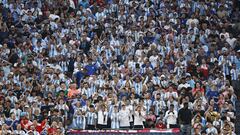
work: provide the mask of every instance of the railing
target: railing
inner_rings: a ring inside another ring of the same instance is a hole
[[[90,134],[99,135],[106,135],[119,134],[117,135],[132,134],[130,135],[134,134],[149,135],[180,135],[180,129],[176,128],[172,128],[174,129],[150,129],[134,130],[70,130],[66,133],[69,135],[86,135]]]

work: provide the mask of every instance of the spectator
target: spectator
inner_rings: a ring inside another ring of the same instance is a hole
[[[80,92],[77,88],[76,84],[72,83],[70,86],[70,89],[68,91],[68,97],[71,98],[72,98],[76,95],[80,93]]]
[[[145,116],[144,112],[143,112],[141,107],[139,106],[137,106],[136,110],[134,112],[134,129],[143,129],[144,126],[143,123],[145,121],[144,114]]]
[[[177,126],[177,122],[178,114],[176,110],[174,110],[174,106],[175,105],[171,104],[169,109],[170,110],[166,111],[165,118],[167,124],[167,128],[175,128]]]
[[[98,105],[97,112],[97,117],[98,115],[97,120],[97,128],[101,129],[99,130],[106,129],[107,126],[108,114],[106,107],[103,105],[99,106]]]
[[[94,106],[92,105],[90,105],[90,113],[89,111],[86,115],[87,119],[87,129],[92,130],[96,128],[96,126],[97,114],[93,111],[95,111],[94,108]]]
[[[153,112],[152,109],[150,110],[148,116],[147,114],[145,120],[146,118],[146,127],[148,128],[152,128],[156,125],[154,125],[156,120],[156,117]]]
[[[124,128],[128,129],[136,126],[140,128],[165,128],[188,126],[190,120],[194,121],[192,133],[201,134],[207,134],[213,129],[217,130],[216,134],[235,133],[234,122],[236,118],[236,99],[240,97],[239,90],[240,47],[239,26],[238,20],[239,12],[236,2],[230,0],[220,1],[156,1],[111,0],[107,1],[101,0],[94,1],[80,0],[55,1],[51,0],[45,1],[10,1],[2,0],[0,4],[0,108],[2,131],[12,132],[25,130],[26,134],[48,134],[65,134],[73,128],[80,129],[102,129],[111,127],[115,129]],[[191,118],[186,120],[180,112],[192,110]],[[38,127],[47,119],[46,126]],[[183,107],[186,101],[189,109]],[[141,116],[135,111],[140,109]],[[183,119],[187,124],[176,119]],[[203,121],[210,123],[206,126]]]
[[[123,129],[129,129],[130,127],[130,111],[127,109],[125,104],[122,104],[122,108],[119,112],[120,118],[120,128]]]
[[[25,134],[25,131],[21,130],[21,125],[19,124],[18,123],[17,128],[18,129],[14,130],[14,134]]]
[[[218,134],[218,132],[216,128],[211,124],[213,123],[207,123],[207,127],[206,132],[208,134]]]
[[[178,113],[178,117],[180,126],[182,133],[189,135],[191,134],[191,124],[192,112],[189,108],[188,110],[189,105],[188,102],[185,102],[183,108],[180,109]]]
[[[53,121],[55,122],[52,122],[50,129],[49,127],[48,129],[48,133],[52,135],[57,133],[57,122]]]
[[[19,120],[17,120],[15,114],[12,113],[11,116],[12,117],[5,120],[6,125],[7,123],[8,129],[11,129],[13,131],[17,129],[17,126],[19,122]]]
[[[72,123],[73,129],[85,129],[86,124],[85,126],[85,124],[86,120],[84,114],[81,110],[77,110],[74,115],[73,118],[73,122]]]
[[[111,116],[111,128],[114,129],[119,129],[120,125],[119,124],[120,115],[118,111],[118,106],[115,105],[114,108],[114,110]]]

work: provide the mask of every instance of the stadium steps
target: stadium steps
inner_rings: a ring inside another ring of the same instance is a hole
[[[240,100],[237,100],[236,103],[236,116],[235,127],[235,131],[237,135],[240,135]]]

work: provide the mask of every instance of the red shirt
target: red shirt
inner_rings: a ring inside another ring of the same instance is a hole
[[[204,89],[202,88],[194,88],[192,92],[192,93],[194,96],[196,92],[199,91],[204,95]]]
[[[161,123],[157,123],[159,124],[156,124],[156,128],[162,129],[166,129],[167,128],[165,124]]]
[[[201,65],[200,70],[205,78],[209,77],[208,76],[208,66],[206,64],[204,65],[205,64]]]
[[[52,127],[48,129],[48,134],[56,134],[57,132],[57,128],[54,128]]]
[[[25,129],[27,129],[29,126],[30,124],[31,126],[32,122],[25,118],[21,120],[20,123],[22,128]],[[25,128],[25,127],[26,127],[27,128]]]
[[[103,7],[105,3],[104,0],[90,0],[90,3],[91,5],[95,3],[93,2],[97,2],[97,5]]]
[[[35,127],[32,123],[28,128],[29,130],[31,126],[34,126],[37,132],[41,133],[45,127],[46,123],[46,121],[44,119],[40,124],[38,123]]]

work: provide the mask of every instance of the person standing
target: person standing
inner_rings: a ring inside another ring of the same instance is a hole
[[[81,92],[78,88],[77,90],[77,86],[76,83],[71,83],[71,84],[68,91],[68,96],[67,94],[68,98],[72,98],[81,93]]]
[[[175,105],[171,104],[169,109],[170,110],[166,111],[164,120],[165,119],[166,120],[167,128],[175,128],[177,124],[178,113],[175,109],[174,111],[174,106]]]
[[[144,125],[143,127],[143,122],[145,121],[145,117],[144,119],[145,115],[145,114],[142,110],[140,106],[137,106],[137,107],[134,113],[134,129],[143,129]]]
[[[85,116],[82,114],[84,113],[80,110],[77,110],[74,115],[73,118],[73,128],[76,129],[85,129],[85,121],[86,123]]]
[[[184,107],[180,109],[178,115],[180,127],[182,133],[186,135],[191,135],[191,126],[192,112],[189,108],[188,110],[188,102],[185,102],[184,105]]]
[[[97,122],[97,128],[101,130],[105,128],[106,128],[107,124],[108,113],[106,108],[103,104],[102,106],[100,106],[99,110],[97,112],[97,117],[98,115]]]
[[[231,78],[231,85],[233,86],[234,90],[237,90],[239,85],[238,81],[236,80],[238,80],[238,76],[240,73],[239,69],[236,68],[236,64],[234,62],[232,65],[232,69],[230,70]]]
[[[124,104],[122,104],[122,108],[119,113],[120,117],[120,128],[123,129],[129,129],[130,127],[130,112],[127,108],[126,110],[126,105]]]
[[[119,117],[120,119],[119,115],[120,117],[118,110],[118,106],[115,105],[114,107],[114,111],[111,115],[111,128],[114,129],[119,129],[119,125],[120,127],[119,122]]]
[[[86,114],[87,120],[87,129],[90,130],[94,130],[96,126],[97,115],[96,114],[94,111],[94,106],[92,105],[90,105],[90,111]]]

